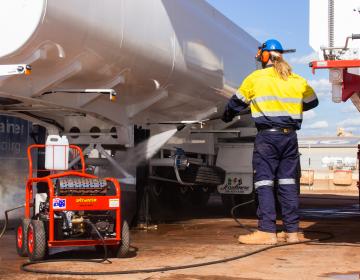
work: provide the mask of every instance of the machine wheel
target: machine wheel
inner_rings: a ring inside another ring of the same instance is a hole
[[[16,228],[16,233],[15,231],[16,237],[16,247],[18,255],[22,257],[26,257],[28,256],[27,249],[27,232],[28,226],[30,222],[30,219],[24,219],[26,218],[22,219],[21,220]]]
[[[118,247],[117,249],[116,256],[118,258],[123,258],[127,257],[129,252],[130,246],[130,231],[128,223],[126,220],[124,220],[122,225],[121,232],[121,243]]]
[[[47,239],[44,222],[39,220],[32,220],[29,225],[28,227],[27,234],[27,248],[28,254],[30,261],[37,261],[42,260],[46,258],[48,252]]]

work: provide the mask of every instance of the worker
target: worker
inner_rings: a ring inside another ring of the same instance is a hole
[[[230,122],[238,114],[250,107],[252,116],[258,131],[255,141],[253,155],[254,185],[258,199],[257,215],[258,219],[258,230],[249,234],[239,236],[239,242],[246,244],[261,244],[272,245],[277,243],[276,228],[276,213],[274,191],[274,184],[278,183],[277,194],[280,202],[286,242],[298,242],[299,218],[298,212],[299,200],[298,188],[296,182],[297,167],[299,159],[298,144],[296,131],[301,128],[303,112],[314,108],[318,105],[318,100],[314,91],[302,77],[292,72],[290,65],[284,59],[282,54],[295,50],[284,50],[280,42],[274,39],[265,41],[259,49],[255,59],[261,62],[263,69],[257,70],[247,76],[238,90],[231,98],[226,106],[222,119],[225,122]]]

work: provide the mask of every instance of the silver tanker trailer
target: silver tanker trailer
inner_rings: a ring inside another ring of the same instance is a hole
[[[144,188],[158,204],[179,201],[185,205],[203,205],[212,192],[220,191],[227,206],[253,193],[251,159],[253,138],[256,132],[248,113],[227,124],[216,118],[220,116],[225,103],[236,90],[243,78],[256,68],[254,54],[259,44],[253,37],[232,22],[205,1],[195,0],[1,0],[0,5],[0,64],[29,64],[33,67],[31,76],[6,76],[0,78],[0,113],[21,118],[46,128],[46,133],[67,135],[70,143],[83,146],[92,171],[102,176],[110,175],[118,177],[127,190],[140,192],[144,194]]]

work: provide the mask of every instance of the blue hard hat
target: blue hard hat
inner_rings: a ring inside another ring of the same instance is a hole
[[[261,47],[262,51],[277,51],[281,53],[285,51],[284,50],[281,44],[278,40],[272,39],[268,39],[270,40],[265,41]]]

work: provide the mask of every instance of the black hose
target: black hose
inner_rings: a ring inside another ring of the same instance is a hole
[[[158,268],[141,269],[131,270],[99,272],[91,272],[69,271],[61,271],[34,269],[29,268],[27,267],[36,264],[54,262],[60,262],[56,260],[50,261],[28,262],[21,265],[21,269],[24,271],[42,274],[73,275],[121,275],[132,274],[149,273],[162,272],[194,268],[224,263],[237,260],[266,251],[272,249],[280,247],[290,246],[307,243],[325,241],[334,238],[334,234],[327,232],[307,231],[305,232],[310,233],[325,234],[325,237],[311,240],[304,241],[300,241],[295,243],[286,243],[274,245],[269,246],[262,248],[243,254],[236,256],[218,260],[200,263],[194,264],[175,266],[169,266]],[[91,260],[80,260],[86,262]]]
[[[22,205],[11,209],[9,209],[4,212],[5,216],[5,220],[3,228],[0,234],[0,238],[2,238],[6,231],[8,226],[8,213],[18,209],[26,207],[24,206],[26,205]]]
[[[239,226],[249,232],[254,232],[255,230],[246,226],[240,222],[240,220],[236,217],[235,212],[236,209],[241,207],[255,202],[255,200],[251,200],[237,205],[232,208],[230,212],[232,217]]]
[[[108,263],[112,263],[108,258],[108,250],[103,237],[94,224],[89,220],[84,220],[84,222],[90,225],[94,230],[98,236],[101,241],[104,248],[104,255],[102,259],[72,259],[53,260],[35,261],[29,261],[21,265],[21,270],[28,272],[31,272],[45,274],[61,274],[59,273],[52,273],[51,271],[32,269],[27,267],[29,266],[37,264],[45,263],[64,262],[85,262],[98,263],[102,263],[106,262]]]
[[[110,259],[109,261],[108,258],[108,250],[106,244],[105,246],[105,241],[104,239],[94,224],[89,220],[84,220],[84,222],[88,224],[93,228],[95,232],[98,236],[101,241],[104,248],[104,256],[102,259],[98,260],[83,260],[73,259],[61,260],[64,261],[83,261],[101,263],[106,262],[111,263]],[[0,237],[1,239],[6,231],[8,224],[8,213],[18,209],[23,208],[25,207],[25,203],[24,205],[18,206],[14,208],[6,210],[4,213],[5,215],[5,222],[2,230],[0,233]],[[44,261],[47,262],[52,262],[51,260],[49,261]]]
[[[274,245],[267,246],[247,253],[232,257],[211,261],[194,264],[183,265],[177,266],[169,266],[157,268],[141,269],[130,270],[116,271],[84,272],[76,271],[61,271],[51,270],[33,269],[29,268],[29,266],[42,263],[59,262],[58,260],[43,261],[33,262],[28,262],[21,265],[21,270],[28,272],[43,274],[47,274],[68,275],[126,275],[130,274],[151,273],[179,270],[194,268],[218,264],[224,263],[237,260],[251,256],[268,250],[280,247],[291,246],[295,245],[308,243],[325,241],[334,238],[333,234],[329,232],[311,231],[303,231],[306,233],[312,233],[325,235],[325,237],[310,240],[302,241],[291,243],[286,243]],[[235,209],[254,202],[253,200],[237,205],[232,208],[231,212],[236,222],[242,227],[250,231],[250,229],[245,226],[235,217],[234,213]],[[92,260],[81,260],[83,262],[92,262]],[[74,261],[80,261],[80,260],[71,260]],[[105,257],[103,260],[107,259]]]

